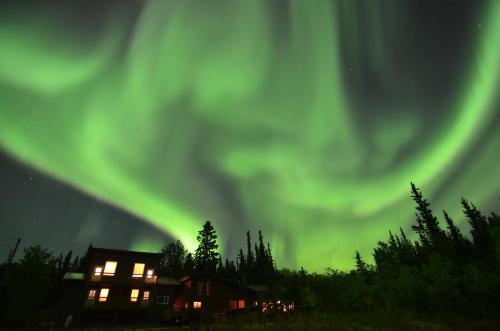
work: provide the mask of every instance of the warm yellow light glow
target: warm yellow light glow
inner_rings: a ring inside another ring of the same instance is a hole
[[[90,290],[88,296],[88,300],[93,300],[95,299],[96,291],[97,290]]]
[[[241,299],[239,300],[238,301],[238,308],[245,308],[245,301]]]
[[[100,291],[99,298],[99,302],[106,302],[107,300],[107,299],[109,292],[109,288],[102,288]]]
[[[117,264],[117,262],[115,261],[106,261],[106,263],[104,269],[103,275],[108,276],[114,276],[116,270]]]
[[[200,309],[202,305],[202,302],[198,301],[194,301],[193,304],[193,308],[196,309]]]
[[[150,293],[149,291],[144,291],[143,296],[143,300],[147,301],[149,299]]]
[[[96,276],[100,276],[102,272],[102,268],[103,270],[102,266],[96,266],[94,271],[94,275]]]
[[[148,269],[147,272],[147,278],[152,278],[154,274],[154,269]]]
[[[136,302],[138,301],[139,293],[139,289],[132,289],[131,292],[130,301],[132,302]]]
[[[134,266],[133,273],[132,277],[137,278],[143,277],[145,265],[144,263],[135,263]]]

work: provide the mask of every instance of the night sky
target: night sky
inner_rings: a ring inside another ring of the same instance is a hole
[[[219,234],[223,253],[232,257],[244,243],[245,230],[261,231],[270,243],[279,266],[322,271],[325,267],[352,268],[355,249],[368,258],[377,241],[386,239],[389,230],[409,229],[414,220],[414,207],[409,196],[410,180],[419,185],[439,216],[444,208],[465,230],[466,222],[460,214],[459,199],[464,196],[485,211],[498,210],[500,187],[500,1],[309,0],[121,1],[1,1],[0,11],[0,261],[19,236],[23,246],[40,244],[57,253],[71,249],[80,253],[92,241],[95,246],[155,251],[169,238],[180,238],[191,251],[196,247],[196,234],[205,220],[211,220]]]

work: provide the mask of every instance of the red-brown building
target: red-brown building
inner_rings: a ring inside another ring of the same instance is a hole
[[[177,280],[171,277],[159,277],[160,254],[101,248],[89,248],[88,267],[84,273],[68,273],[64,276],[65,286],[65,294],[61,303],[63,316],[73,315],[80,323],[106,322],[117,324],[132,322],[149,323],[196,320],[197,319],[212,320],[215,315],[250,307],[257,307],[259,299],[257,290],[231,281],[212,273],[195,273]]]
[[[254,289],[236,283],[212,273],[195,273],[179,279],[180,286],[177,288],[178,292],[175,297],[173,308],[175,314],[183,317],[183,319],[190,319],[193,315],[202,319],[212,319],[215,314],[227,312],[228,311],[258,306],[257,293]]]
[[[113,323],[121,323],[137,321],[144,322],[170,321],[172,317],[172,303],[179,284],[176,279],[167,277],[157,277],[160,264],[160,254],[100,248],[90,248],[88,268],[85,273],[68,273],[64,276],[66,291],[62,304],[66,314],[75,314],[81,322],[107,321]]]

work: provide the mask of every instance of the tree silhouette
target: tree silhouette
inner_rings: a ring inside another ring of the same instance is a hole
[[[160,252],[161,256],[160,265],[160,270],[161,274],[170,276],[179,277],[186,273],[184,266],[187,253],[187,251],[181,241],[177,239],[177,241],[166,244],[164,248]]]
[[[194,259],[195,269],[198,271],[207,271],[214,272],[216,271],[219,258],[217,239],[216,232],[210,221],[206,221],[204,225],[202,230],[198,232],[197,240],[199,244],[196,250],[194,255]]]

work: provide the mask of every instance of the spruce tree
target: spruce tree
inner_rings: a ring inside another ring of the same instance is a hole
[[[217,239],[217,235],[215,230],[210,221],[206,221],[204,225],[202,230],[198,232],[197,239],[199,243],[194,255],[195,267],[197,271],[204,271],[215,272],[216,270],[219,258]]]

